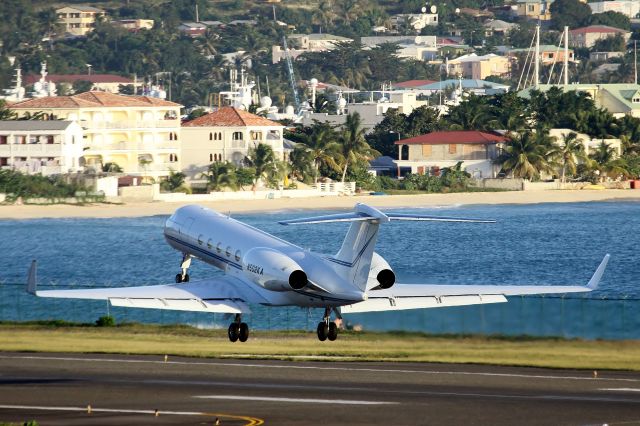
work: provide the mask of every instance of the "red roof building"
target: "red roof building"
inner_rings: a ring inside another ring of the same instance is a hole
[[[222,107],[216,111],[182,124],[181,134],[182,138],[181,153],[183,171],[191,181],[199,181],[211,163],[218,162],[231,162],[240,166],[251,150],[262,144],[270,146],[278,159],[286,160],[283,136],[284,125],[234,107]]]
[[[603,25],[595,25],[576,29],[569,31],[569,43],[570,47],[587,48],[593,47],[598,40],[614,37],[618,35],[622,36],[625,43],[629,41],[632,33],[621,29]]]
[[[415,174],[439,174],[440,169],[454,166],[459,162],[463,162],[463,168],[474,177],[478,178],[487,177],[495,177],[499,171],[499,167],[494,164],[494,160],[499,156],[500,145],[505,143],[508,139],[497,134],[478,131],[439,131],[397,141],[399,156],[397,163],[399,173],[402,168]]]
[[[202,116],[188,122],[183,123],[182,127],[209,127],[213,126],[217,127],[221,126],[228,127],[267,126],[278,127],[284,127],[280,124],[257,115],[235,107],[222,107],[216,111]]]

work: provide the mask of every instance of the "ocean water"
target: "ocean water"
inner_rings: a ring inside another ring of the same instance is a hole
[[[575,336],[589,338],[640,338],[640,202],[598,202],[592,203],[519,205],[487,205],[393,210],[397,211],[498,220],[495,224],[416,222],[395,222],[381,226],[376,251],[388,260],[401,282],[461,284],[585,284],[604,255],[610,253],[611,259],[599,289],[585,296],[511,298],[508,304],[346,315],[346,321],[373,330],[405,330],[441,333],[489,333]],[[0,220],[0,320],[60,319],[78,321],[92,321],[108,312],[118,320],[163,323],[188,323],[203,327],[227,327],[228,319],[226,315],[112,308],[101,301],[38,299],[24,293],[23,286],[31,259],[39,260],[39,282],[42,288],[136,285],[170,283],[179,269],[180,256],[163,241],[162,228],[166,215],[143,218]],[[310,215],[333,213],[329,211],[284,211],[256,214],[239,214],[234,217],[294,243],[321,252],[337,252],[348,227],[345,223],[281,227],[276,221]],[[256,306],[247,319],[255,329],[314,329],[322,311],[296,308],[268,308]],[[221,273],[201,262],[194,261],[190,270],[192,280]]]

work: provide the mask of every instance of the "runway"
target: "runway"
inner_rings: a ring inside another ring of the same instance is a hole
[[[151,356],[0,353],[0,422],[19,422],[35,419],[42,425],[185,424],[215,424],[216,418],[221,425],[429,425],[452,424],[479,425],[593,425],[640,424],[640,373],[602,372],[582,371],[466,365],[401,363],[286,362],[275,361],[197,359]]]

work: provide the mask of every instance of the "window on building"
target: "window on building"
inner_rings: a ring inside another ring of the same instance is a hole
[[[213,141],[213,133],[210,132],[209,137],[210,142],[212,139]]]
[[[0,157],[0,166],[7,166],[8,164],[8,157]]]
[[[222,133],[220,132],[218,132],[218,140],[222,141]]]
[[[422,156],[426,158],[431,157],[432,153],[432,146],[430,145],[422,145]]]
[[[252,141],[262,140],[262,132],[260,131],[252,131],[250,132],[251,140],[254,140]]]
[[[243,136],[242,132],[234,132],[232,136],[232,139],[235,141],[239,141],[243,140]]]
[[[169,140],[172,141],[173,141],[173,135],[172,131],[169,135]]]
[[[209,157],[209,161],[211,162],[215,161],[213,159],[213,154],[210,154]]]
[[[457,145],[455,144],[449,144],[448,149],[449,154],[456,154],[457,150]]]
[[[528,12],[534,12],[535,10],[535,6],[533,5],[527,5]]]
[[[50,135],[46,136],[46,143],[49,144],[53,144],[54,142],[54,137],[53,135]]]
[[[0,145],[7,144],[8,142],[8,137],[5,135],[0,135]]]
[[[632,99],[632,103],[640,103],[640,97],[635,97]]]

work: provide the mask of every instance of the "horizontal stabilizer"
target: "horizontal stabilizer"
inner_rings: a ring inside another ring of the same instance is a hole
[[[326,215],[304,218],[281,221],[277,222],[283,225],[312,224],[338,222],[352,222],[376,220],[382,222],[397,221],[426,221],[449,222],[493,223],[496,221],[492,220],[437,216],[413,214],[384,213],[373,207],[361,203],[357,203],[354,209],[354,212]]]

